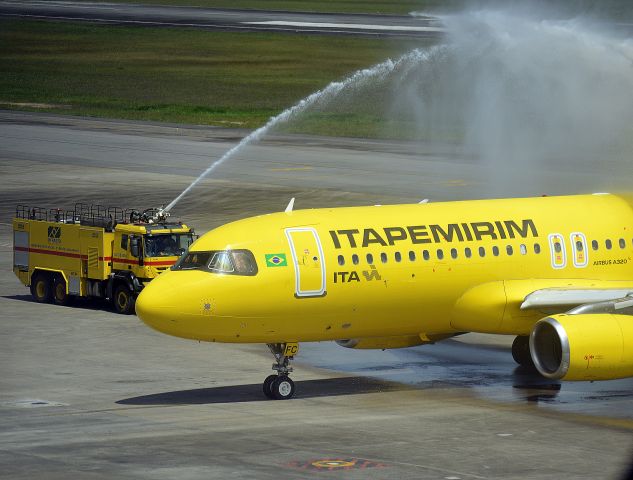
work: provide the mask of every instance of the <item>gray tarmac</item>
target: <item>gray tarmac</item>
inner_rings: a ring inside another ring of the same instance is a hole
[[[349,14],[248,10],[127,4],[100,2],[83,2],[44,0],[1,0],[0,5],[0,17],[58,21],[89,22],[93,23],[159,27],[185,27],[229,31],[268,31],[295,34],[328,34],[383,37],[436,37],[442,34],[443,30],[438,19],[430,16]]]
[[[296,398],[285,402],[265,400],[260,386],[273,361],[264,345],[205,344],[164,336],[145,327],[135,316],[119,316],[100,305],[81,301],[72,307],[35,304],[12,273],[11,219],[16,203],[63,207],[78,201],[146,207],[170,201],[209,164],[242,137],[245,131],[5,112],[0,114],[0,312],[0,478],[104,478],[198,479],[335,478],[496,479],[624,478],[633,452],[633,379],[590,383],[551,382],[516,367],[510,357],[511,338],[471,334],[435,345],[395,351],[354,351],[329,343],[304,344],[295,364]],[[255,214],[282,210],[292,196],[298,208],[491,196],[495,190],[477,162],[454,146],[279,135],[267,139],[226,164],[174,208],[174,213],[203,232],[225,222]],[[596,187],[596,177],[610,176],[596,166],[566,177],[554,167],[544,176],[557,178],[556,193]]]

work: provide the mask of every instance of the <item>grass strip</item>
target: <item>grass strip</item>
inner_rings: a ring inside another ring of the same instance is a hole
[[[0,79],[0,108],[57,112],[90,116],[253,128],[262,125],[267,119],[336,79],[417,46],[420,42],[334,36],[294,35],[271,33],[234,33],[187,29],[153,28],[40,22],[19,20],[0,22],[0,61],[4,67]],[[361,112],[351,119],[342,114],[338,121],[330,115],[313,115],[305,127],[311,132],[367,135],[376,130],[372,125],[376,119]]]
[[[387,14],[406,15],[413,11],[431,11],[439,9],[446,10],[458,8],[464,4],[465,0],[110,0],[119,3],[149,4],[177,6],[190,6],[212,8],[245,9],[303,12],[344,13]]]
[[[590,16],[613,22],[630,21],[633,17],[633,8],[630,0],[108,0],[119,3],[151,4],[177,6],[187,6],[212,8],[270,10],[300,12],[378,14],[407,15],[412,12],[424,12],[432,15],[439,12],[448,13],[469,8],[479,9],[488,8],[516,9],[533,13],[544,12],[557,13],[563,17]],[[93,2],[96,0],[80,0],[79,1]]]

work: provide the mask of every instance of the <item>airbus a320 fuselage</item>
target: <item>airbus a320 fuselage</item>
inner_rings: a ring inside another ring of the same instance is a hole
[[[264,393],[271,398],[283,399],[292,397],[295,385],[289,378],[289,362],[298,350],[298,342],[333,340],[349,348],[399,348],[435,342],[465,332],[476,332],[515,335],[512,353],[518,364],[534,365],[541,374],[552,379],[597,380],[633,376],[633,208],[631,197],[606,194],[435,203],[290,211],[244,219],[212,230],[196,241],[171,270],[163,273],[143,290],[136,304],[137,315],[148,325],[167,334],[201,341],[268,344],[276,358],[275,371],[264,383]]]

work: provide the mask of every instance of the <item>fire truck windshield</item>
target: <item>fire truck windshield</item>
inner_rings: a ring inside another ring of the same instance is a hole
[[[158,234],[156,235],[146,235],[144,241],[144,257],[157,257],[178,256],[182,255],[193,241],[192,234]]]

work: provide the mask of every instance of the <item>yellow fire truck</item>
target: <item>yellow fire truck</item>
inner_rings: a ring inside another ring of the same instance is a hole
[[[43,303],[52,301],[61,305],[66,304],[74,297],[90,297],[103,298],[111,301],[116,311],[123,314],[133,313],[136,297],[146,283],[171,266],[193,241],[194,230],[179,222],[169,223],[161,209],[149,209],[141,211],[96,205],[77,204],[73,210],[46,209],[18,204],[13,222],[14,240],[14,272],[24,285],[29,287],[35,301]]]

